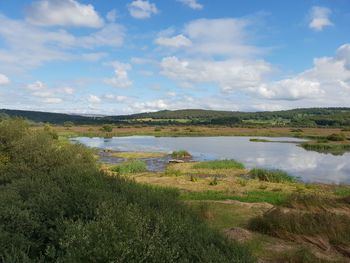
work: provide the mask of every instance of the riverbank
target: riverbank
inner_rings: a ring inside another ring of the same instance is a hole
[[[213,228],[222,232],[232,239],[248,246],[256,257],[265,262],[346,262],[349,258],[350,241],[341,237],[335,237],[329,234],[333,231],[343,231],[338,235],[350,234],[350,229],[341,227],[343,221],[350,220],[350,203],[346,200],[350,195],[350,186],[346,185],[308,184],[287,177],[279,171],[269,170],[259,171],[260,176],[253,176],[252,171],[237,163],[228,161],[219,164],[214,162],[193,162],[169,164],[164,172],[150,172],[146,171],[125,173],[121,176],[134,180],[137,183],[165,188],[176,188],[180,193],[180,198],[204,220]],[[281,230],[275,215],[283,211],[286,222],[291,219],[291,229]],[[294,224],[305,224],[304,228],[305,233],[295,232],[293,219],[299,220]],[[110,166],[102,165],[102,169],[106,171],[112,176],[117,176],[118,172]],[[320,221],[316,223],[312,221],[308,222],[303,216],[314,218],[324,218],[325,222]],[[266,225],[265,220],[275,220],[277,225]],[[324,231],[322,224],[327,223],[328,231]],[[314,261],[304,261],[310,258]]]
[[[350,137],[350,131],[342,131],[342,129],[332,128],[308,128],[298,129],[287,127],[257,128],[238,127],[216,126],[161,126],[157,127],[147,126],[111,126],[111,131],[105,131],[102,126],[91,126],[88,125],[84,126],[74,126],[70,127],[58,126],[52,126],[52,129],[62,136],[71,137],[76,137],[80,136],[89,137],[109,137],[126,136],[145,135],[162,137],[177,136],[251,136],[274,137],[285,137],[308,138],[325,138],[330,135],[336,133],[343,133],[348,137]]]

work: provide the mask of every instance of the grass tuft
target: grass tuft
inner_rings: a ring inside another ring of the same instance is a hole
[[[185,158],[190,158],[192,157],[190,153],[188,151],[184,150],[178,150],[180,151],[176,151],[172,152],[171,157],[174,158],[180,159]]]
[[[245,168],[244,164],[234,160],[213,160],[215,161],[210,161],[198,163],[192,166],[193,169],[243,169]]]
[[[116,172],[120,175],[136,173],[145,172],[147,171],[147,167],[145,162],[144,161],[136,160],[134,161],[132,161],[119,164],[112,167],[111,168],[112,171]]]
[[[296,181],[295,177],[291,176],[287,173],[281,170],[264,169],[260,168],[255,168],[251,170],[250,169],[249,175],[254,179],[258,179],[261,181],[274,182],[278,183],[289,182],[296,182]]]

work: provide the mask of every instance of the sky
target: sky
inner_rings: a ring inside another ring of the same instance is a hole
[[[135,0],[0,0],[0,108],[71,113],[114,115],[163,110],[190,109],[206,109],[236,111],[261,111],[280,110],[305,107],[350,107],[350,0],[309,0],[291,1],[269,0]]]

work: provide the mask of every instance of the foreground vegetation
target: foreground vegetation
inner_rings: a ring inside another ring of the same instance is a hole
[[[23,121],[11,120],[0,122],[0,262],[7,262],[255,262],[246,248],[229,240],[216,231],[210,228],[188,207],[178,200],[178,191],[137,184],[126,178],[108,175],[100,171],[91,152],[84,147],[60,142],[53,132],[41,130],[31,131]]]

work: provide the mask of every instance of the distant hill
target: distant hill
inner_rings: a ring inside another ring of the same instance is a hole
[[[327,127],[337,127],[350,126],[350,108],[341,107],[343,108],[308,108],[279,111],[253,112],[222,111],[194,109],[173,110],[175,111],[166,110],[155,112],[142,113],[127,115],[111,116],[93,115],[87,116],[69,114],[16,110],[8,110],[6,109],[0,110],[0,119],[2,115],[22,117],[37,122],[46,122],[56,124],[62,124],[68,121],[78,124],[126,123],[133,124],[139,123],[152,125],[183,124],[203,124],[244,125],[293,126],[314,127],[318,126]]]
[[[14,110],[0,109],[0,114],[6,114],[7,116],[14,117],[19,117],[27,119],[36,122],[45,122],[57,124],[62,124],[65,122],[70,121],[77,124],[90,124],[94,123],[99,120],[98,119],[98,118],[83,116],[58,113],[43,112],[35,111]]]

